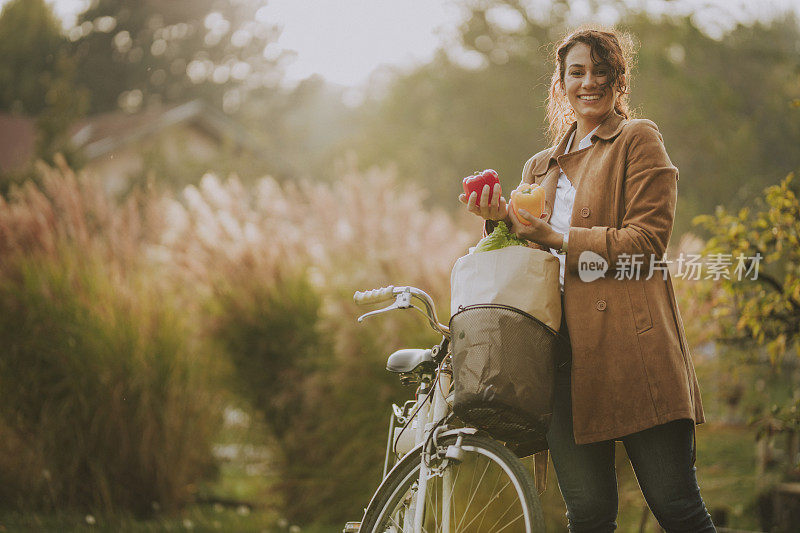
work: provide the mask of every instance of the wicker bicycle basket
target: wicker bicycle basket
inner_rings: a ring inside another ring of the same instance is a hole
[[[494,304],[463,306],[450,319],[452,353],[455,388],[453,411],[463,421],[487,432],[495,438],[513,444],[521,444],[533,451],[547,449],[546,436],[552,412],[554,372],[559,340],[557,332],[529,314],[512,307]]]

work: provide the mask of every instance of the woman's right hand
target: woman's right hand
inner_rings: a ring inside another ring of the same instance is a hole
[[[505,220],[508,216],[508,210],[506,200],[501,195],[501,185],[496,183],[492,192],[492,203],[487,202],[491,193],[488,185],[484,185],[483,191],[482,191],[480,204],[476,205],[477,196],[476,192],[472,192],[467,199],[466,193],[461,193],[459,197],[459,201],[467,206],[468,211],[487,220]]]

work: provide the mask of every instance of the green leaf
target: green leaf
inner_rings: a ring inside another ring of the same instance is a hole
[[[527,246],[528,242],[524,239],[520,238],[510,231],[504,221],[500,221],[492,232],[478,242],[472,253],[476,253],[499,249],[510,246]]]

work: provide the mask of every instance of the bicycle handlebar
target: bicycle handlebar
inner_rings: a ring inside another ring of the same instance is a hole
[[[394,286],[390,285],[379,289],[375,289],[367,291],[356,291],[353,298],[355,303],[359,305],[366,305],[379,303],[393,299],[394,293]]]
[[[354,295],[354,303],[361,305],[366,305],[378,303],[395,299],[394,303],[385,308],[364,314],[358,319],[359,323],[365,318],[396,309],[414,308],[426,316],[432,328],[449,338],[449,328],[438,321],[434,304],[431,298],[425,291],[412,286],[396,287],[391,285],[383,288],[366,291],[356,291]],[[411,303],[412,296],[425,305],[424,311]]]

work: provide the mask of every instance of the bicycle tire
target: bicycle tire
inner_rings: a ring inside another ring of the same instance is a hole
[[[474,532],[479,533],[489,533],[493,531],[536,533],[545,531],[543,512],[532,478],[519,459],[498,441],[481,435],[464,435],[461,448],[466,452],[463,463],[450,463],[446,468],[451,470],[456,489],[452,493],[452,521],[456,527],[450,533]],[[410,512],[408,495],[412,493],[418,483],[421,458],[418,452],[408,454],[393,468],[379,488],[366,510],[361,525],[360,533],[384,533],[388,531],[412,531],[405,522],[414,522]],[[442,511],[438,496],[441,476],[428,479],[427,494],[423,532],[441,531]],[[454,496],[464,489],[458,483],[460,472],[469,472],[471,468],[470,495],[467,505],[459,512]],[[476,474],[484,462],[486,465],[477,483],[482,483],[490,466],[493,472],[488,478],[498,476],[488,493],[477,488],[473,487]],[[510,501],[512,505],[488,527],[486,519],[490,509],[498,513]],[[457,436],[449,436],[438,443],[445,449],[455,442]],[[508,479],[502,483],[502,489],[496,490],[502,478]],[[508,486],[512,486],[514,493],[505,492]],[[512,514],[505,518],[510,508]]]

